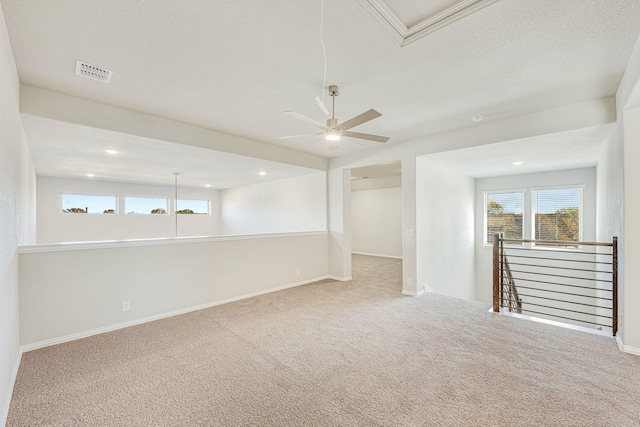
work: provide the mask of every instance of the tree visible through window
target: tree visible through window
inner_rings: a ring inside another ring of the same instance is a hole
[[[115,214],[117,206],[117,197],[112,195],[71,194],[69,193],[62,193],[61,198],[62,212],[75,214],[79,213],[102,214]]]
[[[177,207],[176,214],[209,214],[209,200],[180,199],[177,199]]]
[[[505,193],[489,193],[485,195],[486,217],[486,227],[485,244],[493,244],[493,234],[502,232],[507,239],[523,239],[523,192],[507,192]]]
[[[581,200],[582,192],[582,188],[568,188],[564,189],[533,190],[534,228],[534,237],[538,240],[553,240],[579,242],[581,237],[580,232]],[[563,244],[550,245],[545,246],[557,246],[566,247],[571,245]]]
[[[125,196],[125,210],[127,214],[140,214],[163,215],[167,215],[168,203],[168,199],[164,198],[146,197],[139,197]]]

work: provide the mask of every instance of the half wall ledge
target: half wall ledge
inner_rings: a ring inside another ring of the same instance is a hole
[[[319,235],[327,235],[328,231],[311,231],[309,232],[275,233],[261,234],[231,235],[170,237],[137,239],[112,240],[77,242],[68,242],[25,245],[18,247],[18,254],[70,251],[77,251],[95,249],[104,249],[128,247],[158,246],[197,243],[217,242],[239,240],[264,239],[284,237],[306,236]]]

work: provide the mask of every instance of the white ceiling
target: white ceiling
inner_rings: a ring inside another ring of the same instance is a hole
[[[76,125],[27,115],[23,115],[22,120],[30,147],[35,168],[40,176],[47,176],[170,185],[174,183],[174,172],[179,173],[180,186],[223,189],[320,172],[317,170],[175,143]],[[106,153],[104,149],[119,151],[114,155]],[[96,176],[87,178],[87,172]]]
[[[320,41],[320,2],[221,0],[179,2],[134,0],[80,1],[0,0],[22,83],[323,156],[331,157],[375,147],[379,144],[363,140],[364,147],[346,143],[338,151],[329,151],[313,137],[281,141],[278,136],[314,132],[313,128],[282,113],[291,109],[321,122],[325,119],[313,98],[322,93],[323,57]],[[482,114],[487,122],[615,94],[640,27],[640,3],[636,0],[560,0],[498,0],[402,48],[358,0],[324,0],[324,39],[327,57],[327,84],[339,84],[342,93],[336,100],[336,115],[344,120],[374,107],[384,115],[353,130],[390,136],[389,145],[471,125],[470,116]],[[435,10],[458,1],[386,1],[404,23],[415,23]],[[74,74],[77,59],[114,71],[110,84],[93,81]],[[34,157],[43,159],[49,156],[39,149],[47,146],[45,129],[31,123],[27,130]],[[69,145],[63,157],[66,163],[86,166],[81,147]],[[37,172],[42,174],[46,163],[53,167],[53,155],[45,162],[37,162]],[[100,132],[89,135],[80,130],[78,138],[100,138]],[[114,135],[101,135],[111,142]]]
[[[409,28],[421,21],[430,18],[446,8],[453,3],[451,0],[432,0],[428,1],[412,0],[387,0],[386,3],[393,12],[394,12],[407,28]]]
[[[351,168],[351,179],[360,179],[364,178],[368,179],[373,178],[382,178],[392,176],[401,176],[402,172],[402,168],[401,161],[393,161],[385,162],[373,165],[356,168]]]
[[[615,124],[610,124],[559,133],[544,135],[512,141],[497,143],[427,155],[422,157],[428,160],[457,171],[465,175],[475,178],[510,175],[595,166],[601,156],[605,142],[615,133]],[[514,165],[513,162],[524,162],[520,165]]]

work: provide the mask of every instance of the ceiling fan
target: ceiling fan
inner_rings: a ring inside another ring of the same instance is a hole
[[[301,114],[291,111],[284,112],[285,114],[314,125],[324,131],[316,135],[324,135],[330,150],[334,150],[339,148],[339,141],[344,137],[362,139],[376,142],[385,143],[391,138],[387,137],[350,131],[351,127],[352,128],[381,116],[381,114],[375,110],[371,109],[342,123],[335,117],[335,97],[339,95],[339,88],[335,84],[328,87],[329,94],[332,98],[332,117],[326,121],[326,126]],[[299,135],[294,135],[279,137],[281,139],[288,139],[315,134],[301,134]]]

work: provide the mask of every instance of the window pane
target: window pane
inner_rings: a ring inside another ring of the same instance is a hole
[[[166,215],[167,213],[168,200],[164,198],[134,197],[125,197],[125,210],[127,214],[155,214]]]
[[[177,199],[177,214],[209,214],[209,200],[199,200],[181,199]]]
[[[577,242],[580,240],[581,188],[569,188],[566,189],[537,190],[533,192],[534,226],[534,238],[541,240],[550,240],[573,241]],[[545,244],[545,246],[567,247],[571,245]]]
[[[518,239],[523,239],[523,203],[524,201],[523,192],[508,192],[506,193],[493,193],[485,195],[486,217],[485,241],[488,245],[493,243],[493,234],[503,232],[505,238]]]
[[[98,195],[76,194],[65,194],[61,194],[62,210],[65,213],[81,213],[104,214],[115,214],[117,206],[117,197],[110,195]]]

